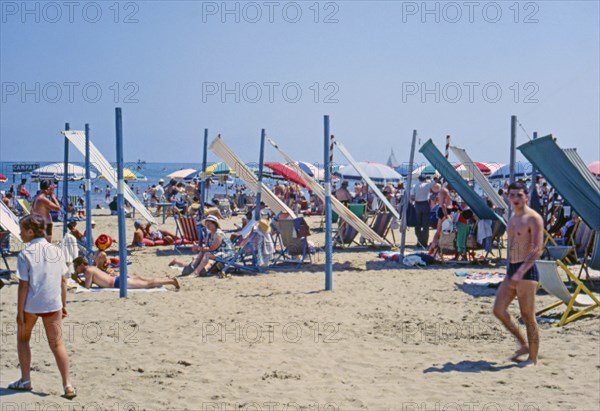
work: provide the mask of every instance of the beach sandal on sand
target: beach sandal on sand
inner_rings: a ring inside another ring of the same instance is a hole
[[[66,399],[71,400],[77,396],[77,392],[75,388],[71,385],[68,385],[64,386],[64,388],[65,393],[60,397],[62,397]]]
[[[18,391],[32,391],[33,387],[32,389],[31,382],[28,380],[24,380],[20,379],[18,380],[13,382],[9,384],[7,388],[11,390]],[[28,388],[25,386],[29,385],[29,387]]]

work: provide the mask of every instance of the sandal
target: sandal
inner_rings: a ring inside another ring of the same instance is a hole
[[[9,384],[7,388],[11,390],[18,391],[32,391],[33,387],[32,389],[31,382],[28,380],[24,380],[20,379],[18,380],[13,382]],[[26,387],[26,385],[29,385],[29,388]]]
[[[64,388],[65,393],[61,397],[65,398],[66,399],[71,400],[77,396],[77,392],[75,388],[71,385],[68,385],[64,386]]]

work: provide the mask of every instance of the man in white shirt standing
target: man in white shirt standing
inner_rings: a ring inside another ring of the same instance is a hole
[[[29,245],[19,254],[17,264],[17,277],[19,278],[17,316],[17,343],[18,357],[21,369],[21,379],[9,384],[8,389],[22,391],[31,391],[32,387],[30,375],[31,361],[30,338],[38,317],[42,318],[50,348],[53,353],[61,374],[64,391],[63,397],[70,399],[76,397],[76,392],[70,382],[68,356],[62,337],[62,319],[67,316],[66,303],[66,287],[65,276],[68,272],[64,255],[61,248],[48,242],[45,237],[46,233],[46,226],[43,216],[32,214],[21,219],[20,224],[20,234],[24,243]]]
[[[436,183],[435,181],[428,181],[424,175],[419,175],[419,182],[415,189],[414,198],[415,204],[416,218],[415,231],[417,239],[417,246],[420,247],[427,248],[429,241],[429,218],[431,210],[429,200],[429,196],[431,189]]]

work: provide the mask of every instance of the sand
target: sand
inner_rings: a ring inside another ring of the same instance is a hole
[[[374,249],[336,251],[334,255],[334,291],[324,292],[324,255],[314,255],[314,264],[292,269],[272,270],[266,275],[183,279],[181,292],[131,293],[127,299],[118,299],[118,292],[96,293],[70,293],[63,333],[70,358],[73,383],[80,394],[72,403],[59,397],[62,392],[59,374],[40,326],[32,337],[32,373],[33,393],[17,393],[0,388],[2,410],[98,409],[283,410],[600,410],[600,324],[597,312],[561,328],[540,324],[541,349],[539,367],[522,369],[508,359],[515,348],[515,342],[491,315],[495,289],[466,285],[453,272],[503,271],[499,268],[449,265],[410,269],[379,259]],[[0,387],[19,377],[15,329],[17,286],[11,285],[0,291],[2,331]],[[167,264],[178,253],[168,246],[133,251],[128,272],[148,276],[177,275]],[[94,216],[98,225],[94,234],[107,233],[117,238],[116,217]],[[540,292],[536,306],[541,307],[555,300]],[[315,232],[311,240],[322,245],[323,234]],[[313,228],[319,225],[318,217],[308,219]],[[164,226],[175,229],[172,218]],[[416,243],[411,232],[406,243]],[[132,220],[127,218],[130,238]],[[16,257],[8,259],[14,269]],[[510,310],[518,314],[516,302]],[[235,218],[224,225],[231,227]]]

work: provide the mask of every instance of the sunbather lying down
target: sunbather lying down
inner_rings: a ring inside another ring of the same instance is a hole
[[[80,285],[89,289],[94,284],[101,288],[120,288],[120,277],[111,275],[93,266],[89,266],[85,257],[77,257],[74,261],[75,274],[71,277]],[[127,283],[127,289],[142,289],[157,288],[166,285],[173,285],[177,289],[181,288],[177,278],[164,277],[158,278],[146,278],[128,274]],[[79,274],[85,274],[85,281],[80,278]]]

